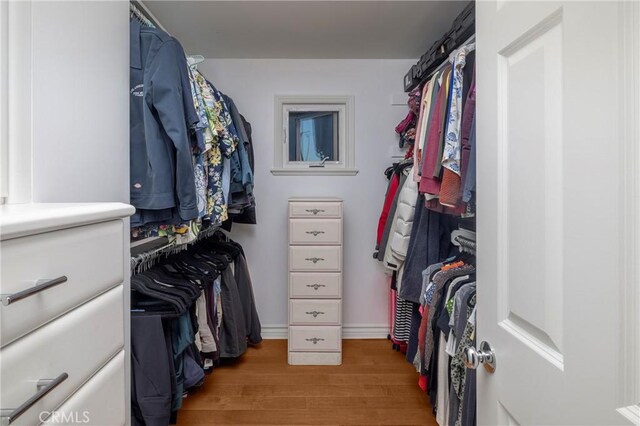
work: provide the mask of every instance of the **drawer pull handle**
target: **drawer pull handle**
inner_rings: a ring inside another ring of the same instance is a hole
[[[311,214],[316,215],[321,212],[325,212],[325,210],[323,209],[306,209],[306,212],[313,213]]]
[[[318,315],[325,314],[324,312],[320,311],[309,311],[311,312],[306,312],[307,315],[312,315],[315,319]]]
[[[314,283],[316,284],[307,284],[307,287],[313,288],[317,291],[320,287],[326,287],[326,285],[322,284]]]
[[[306,341],[311,342],[315,345],[316,344],[321,341],[323,341],[326,339],[320,338],[312,337],[314,338],[309,338],[305,339]]]
[[[9,295],[2,295],[2,305],[7,306],[18,301],[29,297],[48,289],[63,283],[67,282],[68,278],[66,276],[62,276],[54,279],[43,280],[39,280],[34,287]]]
[[[37,392],[17,408],[13,409],[2,409],[0,417],[7,419],[6,422],[7,426],[12,423],[54,389],[68,378],[68,373],[63,373],[54,379],[42,379],[37,382]]]
[[[323,258],[314,257],[310,258],[305,258],[305,260],[313,262],[315,264],[319,262],[320,261],[324,261],[325,259]]]
[[[306,234],[310,234],[314,236],[314,237],[320,234],[324,234],[326,232],[322,231],[318,231],[314,230],[315,231],[306,231]]]

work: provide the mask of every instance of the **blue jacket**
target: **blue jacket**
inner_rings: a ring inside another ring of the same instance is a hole
[[[250,197],[253,193],[253,174],[251,168],[247,151],[248,139],[241,116],[234,102],[230,97],[223,95],[223,99],[229,108],[233,123],[238,134],[240,143],[231,158],[231,193],[244,193]]]
[[[138,209],[160,210],[176,207],[181,218],[186,221],[197,218],[198,213],[191,145],[191,126],[199,121],[192,100],[186,58],[182,47],[179,42],[160,30],[140,26],[136,20],[132,20],[130,27],[130,180],[130,202]]]

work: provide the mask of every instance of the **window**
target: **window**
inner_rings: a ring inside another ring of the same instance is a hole
[[[354,161],[353,112],[353,96],[277,96],[275,104],[276,112],[274,155],[274,167],[271,172],[275,175],[355,175],[357,172]]]

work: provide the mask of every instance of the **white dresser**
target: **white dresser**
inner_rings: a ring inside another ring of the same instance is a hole
[[[134,212],[133,207],[119,203],[93,204],[29,204],[0,206],[0,292],[3,296],[0,311],[0,404],[2,410],[2,424],[14,424],[35,425],[45,423],[56,424],[123,425],[128,422],[127,403],[129,398],[125,351],[128,334],[128,284],[129,276],[128,223],[125,219]]]
[[[342,361],[342,311],[343,205],[342,200],[335,198],[294,198],[289,200],[289,324],[288,359],[290,365],[340,365]]]

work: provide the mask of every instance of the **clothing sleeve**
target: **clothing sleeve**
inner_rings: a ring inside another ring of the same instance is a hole
[[[239,135],[240,142],[238,148],[240,161],[242,172],[242,184],[247,195],[251,195],[253,192],[253,186],[254,180],[248,153],[246,148],[248,144],[248,137],[244,128],[241,116],[233,100],[229,99],[228,105],[231,111],[232,117],[236,130],[239,130]]]
[[[185,221],[194,219],[198,217],[197,199],[190,137],[184,105],[184,96],[191,95],[183,93],[182,78],[187,69],[182,69],[180,58],[184,58],[184,51],[177,41],[173,40],[164,43],[159,49],[150,66],[150,76],[153,105],[158,114],[159,120],[164,130],[172,142],[175,149],[175,190],[180,217]]]

